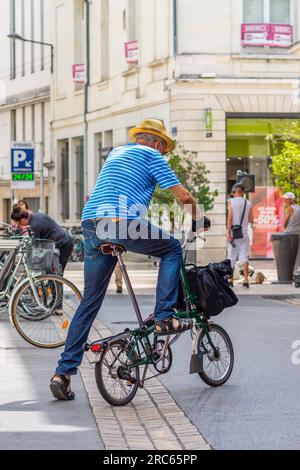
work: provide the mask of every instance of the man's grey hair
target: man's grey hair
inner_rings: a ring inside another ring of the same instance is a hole
[[[233,192],[237,191],[245,192],[245,187],[240,183],[236,183],[232,188],[232,192],[235,193]]]
[[[148,133],[140,133],[136,134],[136,139],[140,139],[146,142],[154,144],[157,140],[158,140],[165,145],[166,145],[166,142],[160,137],[154,134]]]

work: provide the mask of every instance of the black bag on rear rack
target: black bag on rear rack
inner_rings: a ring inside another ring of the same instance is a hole
[[[228,284],[227,278],[232,275],[232,270],[230,260],[226,260],[219,263],[212,263],[203,267],[197,267],[193,265],[187,266],[187,274],[192,293],[197,296],[196,305],[203,313],[207,317],[215,316],[222,312],[224,308],[233,306],[238,302],[238,298]],[[186,308],[184,306],[183,291],[182,286],[180,286],[178,300],[176,307],[178,309]]]

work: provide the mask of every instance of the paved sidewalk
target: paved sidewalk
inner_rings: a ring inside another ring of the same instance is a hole
[[[253,278],[250,278],[250,289],[242,288],[242,281],[235,281],[235,291],[237,295],[296,295],[300,295],[300,289],[295,288],[292,284],[274,284],[273,282],[277,280],[277,275],[274,263],[271,259],[270,261],[255,261],[250,264],[258,271],[262,271],[266,277],[266,281],[262,284],[255,284]],[[128,273],[133,286],[134,290],[137,295],[154,295],[156,291],[158,269],[151,264],[152,263],[128,263]],[[82,265],[80,266],[70,263],[68,269],[65,274],[65,277],[71,280],[82,291],[84,286],[83,279]],[[112,276],[108,289],[108,294],[113,296],[116,292],[116,287],[114,281],[114,276]],[[123,282],[123,292],[126,296],[128,293],[126,287]]]
[[[53,399],[49,389],[49,381],[57,360],[60,354],[60,350],[42,350],[29,345],[22,339],[12,327],[5,316],[1,314],[0,321],[0,381],[1,385],[0,402],[0,450],[99,450],[103,447],[80,375],[74,379],[74,388],[76,392],[76,400],[72,402],[60,402]]]

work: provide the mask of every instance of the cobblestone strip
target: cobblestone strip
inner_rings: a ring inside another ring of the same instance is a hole
[[[105,447],[108,450],[142,449],[147,450],[210,450],[209,446],[197,429],[179,407],[167,390],[157,378],[146,381],[144,389],[139,389],[132,402],[124,407],[112,407],[102,398],[97,388],[94,372],[94,366],[89,363],[94,360],[94,353],[86,353],[80,370],[84,385],[86,389],[98,429]],[[89,339],[91,341],[111,335],[111,331],[100,321],[95,320]]]

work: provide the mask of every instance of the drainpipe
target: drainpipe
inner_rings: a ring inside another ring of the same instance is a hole
[[[85,202],[88,195],[88,115],[89,107],[88,109],[89,97],[90,73],[90,0],[85,0],[85,7],[86,29],[86,48],[85,57],[86,55],[85,74],[86,76],[84,86],[84,151],[84,160],[83,164],[84,170],[84,196]]]
[[[173,52],[174,56],[176,56],[178,52],[178,25],[177,6],[177,0],[173,0]]]

